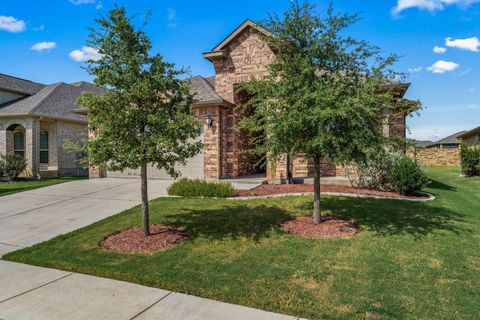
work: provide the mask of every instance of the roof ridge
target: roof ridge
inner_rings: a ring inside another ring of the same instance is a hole
[[[34,81],[23,78],[18,77],[2,73],[0,73],[0,75],[5,76],[11,78],[20,80],[32,83],[40,84],[42,83],[34,82]]]
[[[34,108],[27,113],[34,114],[35,112],[45,101],[47,99],[59,88],[64,85],[66,84],[62,82],[58,82],[60,83],[57,83],[45,86],[42,90],[38,91],[40,92],[41,91],[46,88],[53,87],[51,91],[44,97],[40,100]],[[36,93],[37,95],[38,93],[38,92]]]

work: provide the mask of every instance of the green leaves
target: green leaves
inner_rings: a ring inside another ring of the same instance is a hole
[[[382,127],[386,120],[385,114],[393,113],[397,106],[396,101],[398,95],[395,90],[395,85],[402,76],[391,70],[392,65],[398,58],[394,55],[382,56],[379,48],[361,40],[357,40],[349,36],[347,28],[358,21],[358,15],[337,14],[330,5],[325,17],[316,15],[314,6],[307,2],[294,2],[289,10],[281,17],[275,15],[263,23],[262,27],[270,32],[264,38],[275,51],[276,59],[270,66],[269,75],[262,80],[255,79],[241,86],[240,91],[246,92],[251,98],[244,108],[254,110],[249,117],[241,121],[240,128],[263,133],[262,138],[254,142],[256,151],[267,152],[274,160],[286,153],[295,154],[306,152],[311,159],[317,156],[329,158],[336,161],[350,161],[363,157],[369,150],[387,143],[382,133]]]
[[[89,127],[95,134],[86,144],[89,162],[94,165],[107,165],[110,170],[138,169],[142,164],[151,164],[166,171],[173,177],[179,176],[174,167],[178,164],[183,164],[201,150],[202,144],[194,140],[201,134],[201,123],[189,113],[193,98],[190,88],[186,82],[178,78],[186,73],[186,69],[176,69],[174,64],[166,62],[160,54],[151,54],[151,42],[143,30],[136,28],[131,19],[127,17],[125,8],[116,7],[105,16],[97,19],[98,28],[91,29],[89,45],[98,49],[103,57],[97,61],[88,61],[86,68],[95,78],[94,83],[109,90],[100,96],[89,93],[84,94],[77,102],[82,106],[88,109]]]

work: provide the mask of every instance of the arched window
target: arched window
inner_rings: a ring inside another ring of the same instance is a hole
[[[40,163],[43,164],[48,164],[49,162],[49,139],[48,132],[46,131],[41,131],[40,134]]]
[[[25,157],[25,138],[24,133],[20,132],[15,132],[14,135],[14,154],[21,155],[19,156]]]

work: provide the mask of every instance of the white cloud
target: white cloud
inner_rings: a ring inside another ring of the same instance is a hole
[[[99,10],[103,8],[103,6],[102,2],[100,2],[96,5],[96,9]]]
[[[90,4],[92,4],[96,2],[96,0],[69,0],[69,2],[75,5]]]
[[[45,26],[43,25],[39,25],[41,26],[35,27],[32,29],[35,31],[43,31],[45,30]]]
[[[0,16],[0,30],[4,30],[6,31],[15,33],[20,32],[26,30],[26,25],[25,21],[21,20],[18,20],[17,18],[10,16]]]
[[[442,10],[449,5],[456,5],[465,8],[473,4],[480,2],[480,0],[397,0],[397,4],[392,10],[392,14],[397,15],[403,11],[408,9],[417,8],[421,10],[427,10],[431,12]]]
[[[408,69],[408,72],[411,73],[418,73],[422,71],[423,69],[423,68],[421,65],[420,67],[412,68]]]
[[[84,46],[79,50],[75,50],[70,52],[69,56],[75,61],[80,62],[85,62],[90,60],[97,61],[101,59],[103,55],[99,53],[97,49],[88,46]]]
[[[444,73],[453,71],[459,67],[460,65],[454,62],[440,60],[436,62],[431,66],[427,69],[433,73],[442,74]]]
[[[447,52],[447,48],[436,46],[433,48],[433,52],[435,53],[442,54]]]
[[[446,38],[445,40],[446,46],[474,52],[480,52],[480,42],[479,38],[475,37],[470,37],[472,38],[462,39],[458,39]]]
[[[454,133],[457,132],[475,127],[474,123],[470,124],[462,124],[442,125],[428,126],[424,126],[409,128],[409,132],[407,133],[408,137],[413,139],[422,140],[437,141]]]
[[[167,20],[169,21],[168,26],[172,28],[178,26],[177,15],[177,14],[176,10],[169,8],[167,10]]]
[[[50,50],[56,47],[56,42],[41,42],[32,46],[30,49],[36,51],[40,52],[46,50]]]

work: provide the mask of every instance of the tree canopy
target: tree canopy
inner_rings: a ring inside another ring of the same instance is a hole
[[[402,102],[395,93],[395,84],[402,79],[402,75],[394,71],[392,65],[398,60],[396,55],[383,55],[379,48],[362,40],[357,40],[347,34],[347,28],[359,20],[358,15],[338,14],[331,5],[323,18],[316,14],[314,6],[308,2],[299,3],[297,0],[282,16],[274,15],[260,24],[265,31],[262,36],[275,52],[276,58],[269,68],[269,73],[266,77],[254,79],[240,87],[252,97],[245,107],[250,115],[241,121],[240,127],[256,132],[255,151],[269,155],[270,160],[274,161],[285,154],[297,155],[302,152],[314,161],[315,171],[316,201],[315,212],[316,222],[320,222],[320,167],[322,158],[328,158],[334,161],[350,161],[365,158],[369,153],[378,151],[388,142],[381,129],[386,120],[385,114],[393,112]]]

